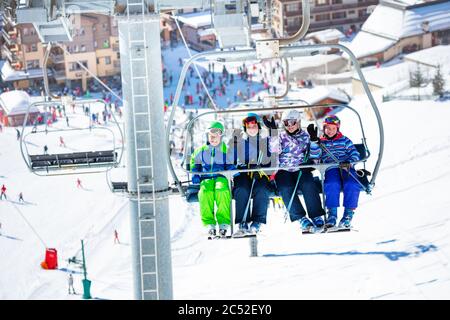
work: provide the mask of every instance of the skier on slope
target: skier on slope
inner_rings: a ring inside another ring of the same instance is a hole
[[[360,185],[356,179],[357,175],[355,170],[350,162],[358,161],[360,156],[352,141],[340,132],[340,121],[337,116],[332,115],[326,117],[323,123],[323,129],[324,133],[322,137],[317,137],[317,128],[311,123],[307,129],[311,137],[311,158],[319,159],[322,163],[334,163],[336,158],[339,162],[336,167],[331,167],[325,172],[324,187],[325,197],[326,201],[325,205],[328,210],[328,216],[326,222],[326,227],[330,228],[335,226],[337,221],[337,208],[339,207],[341,186],[343,190],[344,196],[343,206],[345,207],[343,216],[339,223],[338,227],[350,228],[355,209],[357,208],[360,191]],[[322,144],[323,148],[318,144]]]
[[[72,294],[76,294],[75,290],[73,285],[74,281],[72,274],[73,273],[70,273],[68,279],[68,293],[71,294],[71,288],[72,290]]]
[[[3,184],[1,189],[0,189],[1,191],[0,196],[0,200],[3,199],[4,196],[6,200],[7,199],[6,192],[7,189],[6,188],[4,184]]]

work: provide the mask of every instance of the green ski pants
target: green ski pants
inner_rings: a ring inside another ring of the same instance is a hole
[[[230,211],[231,193],[228,184],[228,180],[224,177],[215,177],[217,178],[208,179],[201,181],[198,195],[200,207],[201,218],[204,225],[230,224]],[[217,206],[216,219],[214,214],[215,202]],[[217,217],[217,223],[215,222]]]

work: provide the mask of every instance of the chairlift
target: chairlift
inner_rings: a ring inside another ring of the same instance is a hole
[[[192,173],[189,166],[191,153],[193,149],[192,142],[192,128],[195,122],[201,118],[211,115],[216,115],[225,117],[235,114],[245,114],[249,112],[258,113],[262,116],[271,113],[292,109],[296,109],[300,110],[327,107],[334,109],[341,108],[347,108],[355,114],[359,122],[361,133],[361,143],[355,143],[356,150],[360,153],[360,159],[352,164],[356,165],[359,163],[364,165],[364,170],[366,170],[366,162],[370,156],[370,152],[366,143],[366,138],[361,118],[358,112],[353,108],[344,104],[330,104],[310,105],[302,103],[298,104],[291,103],[287,106],[283,106],[268,108],[251,108],[243,109],[235,108],[230,110],[216,111],[211,111],[200,114],[193,118],[186,126],[185,131],[187,134],[184,147],[185,153],[181,162],[181,168],[188,176]],[[313,167],[319,171],[321,177],[316,177],[316,183],[320,186],[320,190],[323,190],[322,182],[326,170],[331,167],[335,167],[339,163],[323,163],[314,165],[310,164],[295,167],[295,169]],[[194,202],[198,201],[197,194],[199,189],[198,185],[190,184],[188,179],[187,184],[182,186],[187,202]],[[246,172],[255,172],[261,170],[261,168],[253,169],[241,169],[222,171],[215,171],[214,174],[222,174],[230,177],[237,173]],[[276,165],[271,167],[265,167],[264,171],[274,171],[282,169]],[[361,186],[363,191],[370,192],[367,180]],[[207,172],[195,172],[195,174],[202,175],[211,174]],[[271,196],[277,196],[274,191]]]
[[[122,130],[113,113],[112,112],[113,121],[120,135],[120,141],[116,143],[116,135],[111,128],[93,125],[92,122],[88,127],[80,128],[62,128],[50,129],[46,128],[37,130],[37,126],[30,130],[27,126],[30,108],[41,106],[51,107],[61,105],[61,101],[54,101],[41,101],[33,103],[29,105],[26,112],[20,137],[20,149],[23,158],[30,171],[40,176],[92,173],[102,172],[118,166],[121,161],[124,150],[124,140]],[[97,150],[92,150],[62,153],[49,153],[45,152],[31,153],[28,147],[31,139],[37,136],[65,132],[75,133],[88,130],[91,132],[111,134],[112,140],[111,146]],[[87,104],[100,103],[106,107],[106,103],[102,100],[90,99],[92,100],[76,100],[69,103],[75,106],[78,106]],[[91,121],[91,113],[89,113],[89,121]]]
[[[346,52],[351,60],[359,76],[362,81],[363,87],[375,114],[379,131],[379,136],[380,142],[378,156],[371,178],[367,187],[367,191],[370,192],[374,186],[381,162],[384,146],[384,132],[380,114],[368,86],[363,74],[355,57],[347,47],[337,44],[318,44],[314,45],[299,45],[284,47],[280,47],[279,56],[283,58],[305,56],[315,55],[319,51],[326,52],[331,49],[337,49]],[[167,151],[170,152],[169,139],[172,129],[172,121],[176,111],[181,94],[182,85],[185,79],[189,66],[196,61],[202,58],[211,60],[230,61],[238,61],[257,60],[257,54],[254,49],[247,49],[243,50],[199,53],[190,58],[185,64],[181,72],[171,111],[168,122],[166,137]],[[182,195],[185,195],[186,189],[182,185],[175,172],[172,161],[169,155],[169,169],[177,187]],[[261,108],[247,110],[261,111],[261,109],[267,111],[271,110],[281,110],[284,108],[278,107],[267,108],[259,101]],[[227,113],[234,112],[229,109],[224,111],[215,111],[209,112],[216,114]],[[291,106],[297,108],[302,107],[291,104]],[[183,131],[188,133],[188,129]],[[368,157],[371,154],[367,153]],[[275,102],[278,104],[282,102]],[[342,105],[348,108],[348,106]]]

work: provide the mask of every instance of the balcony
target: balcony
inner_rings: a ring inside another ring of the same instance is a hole
[[[54,64],[58,64],[66,62],[65,61],[64,56],[63,54],[55,53],[51,52],[49,58],[50,56],[50,58]]]
[[[112,48],[114,52],[119,52],[120,49],[119,44],[114,44],[113,43]]]
[[[379,4],[379,0],[367,0],[360,2],[356,3],[342,4],[336,4],[321,6],[316,6],[311,8],[311,13],[313,14],[315,13],[332,12],[339,10],[351,9],[362,8],[367,7],[371,5],[375,5]]]
[[[58,81],[59,80],[65,80],[66,78],[65,70],[60,70],[52,69],[54,79]]]
[[[18,52],[20,51],[11,51],[11,49],[5,44],[3,44],[1,48],[1,50],[6,58],[12,63],[14,63],[20,61],[20,57],[15,52],[19,53]]]
[[[20,44],[20,37],[18,37],[18,34],[16,29],[15,28],[8,31],[6,29],[2,29],[2,35],[8,45],[19,44]]]

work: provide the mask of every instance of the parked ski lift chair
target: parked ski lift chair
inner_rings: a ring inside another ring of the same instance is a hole
[[[41,176],[71,174],[93,173],[105,171],[116,166],[120,163],[124,150],[123,137],[123,133],[113,113],[111,113],[120,135],[120,143],[117,147],[114,133],[110,128],[102,127],[59,129],[49,131],[52,132],[83,131],[90,130],[105,130],[111,133],[112,137],[112,147],[106,150],[75,152],[69,153],[47,154],[30,154],[26,142],[26,138],[30,135],[34,135],[46,132],[46,130],[33,130],[29,132],[25,132],[29,111],[32,107],[39,106],[49,106],[60,105],[61,101],[51,101],[47,102],[41,101],[29,105],[25,116],[20,139],[20,147],[22,156],[30,171]],[[93,103],[101,103],[106,105],[103,100],[75,100],[70,103],[78,105]]]

